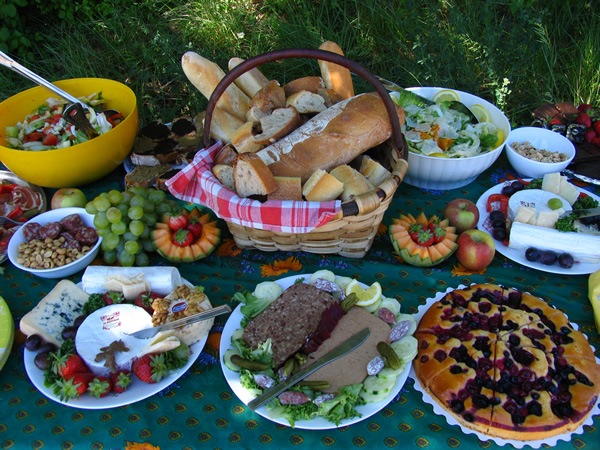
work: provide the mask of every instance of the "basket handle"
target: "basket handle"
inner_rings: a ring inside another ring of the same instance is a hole
[[[406,142],[402,132],[396,108],[387,90],[377,78],[366,69],[356,62],[336,53],[317,49],[293,48],[268,52],[244,61],[227,73],[218,84],[211,95],[205,114],[203,137],[205,148],[210,147],[210,128],[213,112],[219,99],[230,85],[240,76],[250,70],[263,64],[283,59],[306,58],[327,61],[345,67],[368,82],[381,97],[390,119],[392,135],[392,145],[394,149],[400,156],[394,166],[390,183],[383,182],[375,191],[377,199],[364,197],[342,203],[342,212],[344,216],[368,213],[377,208],[382,200],[392,194],[401,183],[408,167],[407,159],[408,155]]]

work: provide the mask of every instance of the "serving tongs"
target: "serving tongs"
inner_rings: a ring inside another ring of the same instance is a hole
[[[401,107],[405,107],[409,105],[416,105],[422,107],[430,106],[436,103],[433,101],[401,87],[394,82],[376,75],[378,79],[387,90],[397,94],[394,99]],[[470,119],[471,123],[475,124],[480,122],[473,112],[465,105],[461,101],[451,100],[450,102],[449,108],[466,114]]]
[[[88,109],[95,114],[95,111],[81,100],[73,96],[17,62],[1,51],[0,52],[0,64],[10,69],[36,83],[50,90],[64,99],[71,103],[63,112],[63,116],[65,120],[84,132],[90,140],[99,135],[90,122],[86,115],[84,108]],[[107,109],[103,113],[107,118],[119,112]]]

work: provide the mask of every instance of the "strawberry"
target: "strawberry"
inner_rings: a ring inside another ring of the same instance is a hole
[[[576,117],[574,122],[583,125],[587,128],[589,128],[592,126],[592,122],[590,117],[587,113],[583,112],[580,112],[577,117]]]
[[[129,370],[119,370],[119,371],[111,375],[113,388],[113,392],[118,393],[125,392],[128,388],[131,382],[131,376]]]
[[[580,104],[580,105],[576,107],[578,108],[576,109],[580,112],[588,113],[587,112],[591,107],[592,109],[592,105],[588,104]]]
[[[182,212],[174,214],[169,215],[168,220],[168,224],[172,231],[177,231],[183,229],[188,225],[189,219],[187,215],[182,211]]]
[[[433,244],[436,244],[440,242],[445,238],[446,234],[446,230],[442,227],[437,224],[433,226],[433,235],[434,241],[433,239]]]
[[[597,136],[597,133],[592,129],[587,129],[584,134],[584,141],[587,143],[591,143],[593,139]],[[596,122],[596,123],[600,123],[600,122]]]
[[[419,233],[422,229],[422,225],[418,223],[414,223],[409,226],[408,232],[412,240],[416,242],[418,241],[418,235]]]
[[[132,365],[132,369],[135,374],[142,382],[149,383],[156,383],[161,380],[168,371],[164,355],[162,354],[150,353],[152,354],[147,354],[135,359]]]
[[[552,118],[548,123],[550,125],[563,125],[564,123],[563,119],[557,116],[557,117]]]
[[[62,401],[67,401],[74,398],[78,398],[86,392],[90,381],[95,376],[90,372],[85,372],[81,373],[78,373],[68,380],[64,379],[60,379],[55,382],[54,392]]]
[[[105,300],[106,305],[109,305],[121,303],[125,300],[124,296],[122,292],[114,291],[110,291],[103,294],[104,302]]]
[[[174,245],[181,247],[186,247],[190,245],[194,242],[194,236],[189,230],[185,229],[178,229],[172,237],[171,240]]]
[[[591,144],[595,145],[596,146],[600,147],[600,136],[597,136],[592,139]]]
[[[102,376],[96,376],[89,382],[87,390],[91,396],[96,398],[100,398],[104,397],[110,393],[112,389],[112,379]]]
[[[425,246],[429,246],[433,244],[434,240],[434,236],[430,229],[422,229],[418,234],[417,241],[416,241],[418,245]]]
[[[600,120],[598,120],[594,122],[592,127],[596,135],[600,135]]]
[[[151,292],[140,293],[134,301],[134,305],[144,308],[149,314],[153,314],[154,312],[152,305],[154,299],[162,297],[162,296],[154,292],[150,291]]]
[[[186,228],[191,232],[195,240],[199,239],[202,233],[202,225],[197,219],[193,219],[191,220],[190,220]]]
[[[51,355],[54,359],[53,365],[53,369],[55,373],[66,380],[72,379],[75,374],[89,372],[89,369],[80,356],[76,354],[62,355],[58,352]]]

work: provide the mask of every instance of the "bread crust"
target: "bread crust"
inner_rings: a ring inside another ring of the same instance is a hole
[[[250,99],[269,82],[268,78],[257,68],[253,68],[239,76],[234,82]],[[229,60],[228,65],[229,72],[245,61],[241,58],[234,57]]]
[[[334,105],[311,119],[284,138],[256,152],[277,176],[299,176],[304,183],[316,169],[330,170],[337,166],[348,163],[363,152],[382,143],[391,136],[391,127],[390,120],[382,100],[376,92],[356,96]],[[402,110],[398,107],[398,113],[402,124],[405,118]]]
[[[342,66],[330,62],[319,60],[318,62],[323,80],[326,88],[331,89],[344,99],[355,96],[352,78],[350,70]],[[319,49],[333,52],[344,57],[343,51],[337,43],[330,41],[325,41],[319,48]]]

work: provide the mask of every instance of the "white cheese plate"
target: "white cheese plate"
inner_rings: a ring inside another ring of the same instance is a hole
[[[338,426],[322,417],[318,417],[311,420],[297,420],[293,428],[313,430],[323,430],[340,428],[360,422],[377,413],[395,399],[404,385],[410,371],[411,364],[406,364],[404,370],[397,378],[396,383],[386,398],[380,402],[369,403],[355,408],[362,416],[343,420]],[[234,332],[241,328],[241,322],[244,317],[240,310],[242,305],[238,305],[229,318],[222,332],[219,355],[223,355],[231,346],[231,339]],[[239,373],[231,370],[224,364],[221,357],[221,366],[225,377],[229,385],[238,398],[246,405],[255,398],[251,392],[241,385]],[[304,274],[287,277],[276,281],[284,290],[293,285],[298,279],[304,279],[307,283],[310,278],[311,274]],[[265,405],[255,410],[259,415],[280,425],[291,426],[285,418],[271,416]],[[362,282],[361,287],[366,287]]]
[[[540,262],[534,262],[527,260],[523,251],[510,248],[500,241],[495,240],[496,249],[499,253],[516,262],[524,266],[546,272],[551,273],[571,275],[583,275],[592,273],[600,269],[600,263],[577,262],[570,268],[563,268],[557,263],[553,265],[545,265]],[[477,200],[476,205],[479,211],[479,220],[477,225],[478,229],[486,231],[491,234],[492,226],[488,218],[489,213],[487,212],[486,207],[488,197],[493,194],[499,194],[504,186],[510,182],[499,184],[489,189]],[[588,191],[578,188],[579,192],[583,192],[599,202],[600,197]]]
[[[99,399],[88,395],[66,401],[61,399],[53,393],[52,389],[44,385],[44,372],[36,367],[34,360],[36,355],[36,352],[25,349],[23,357],[26,371],[31,382],[43,395],[56,402],[66,406],[83,409],[108,409],[128,405],[145,399],[169,387],[187,372],[197,359],[205,346],[208,337],[208,333],[201,340],[190,346],[191,353],[187,362],[182,368],[172,371],[164,378],[160,382],[151,384],[142,382],[134,375],[132,375],[132,381],[129,387],[125,392],[117,394],[111,393],[105,397]],[[191,286],[189,282],[183,279],[182,281]]]

